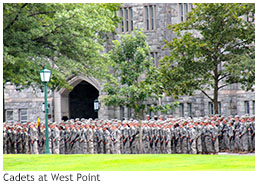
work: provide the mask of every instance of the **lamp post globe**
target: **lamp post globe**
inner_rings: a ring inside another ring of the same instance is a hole
[[[46,154],[50,154],[49,149],[49,139],[48,135],[49,137],[48,128],[48,112],[47,95],[47,82],[49,82],[51,77],[51,71],[47,69],[46,68],[45,66],[44,69],[40,71],[40,74],[41,80],[44,84],[44,88],[45,110],[45,134],[46,138],[45,151]]]
[[[97,112],[98,112],[99,108],[99,104],[98,99],[95,99],[94,102],[94,111]]]

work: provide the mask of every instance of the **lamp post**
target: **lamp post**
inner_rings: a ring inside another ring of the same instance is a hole
[[[51,153],[49,151],[49,146],[48,129],[48,112],[47,95],[47,82],[49,82],[51,75],[51,71],[47,69],[46,68],[45,66],[44,69],[40,71],[41,80],[44,84],[44,89],[45,105],[45,132],[46,140],[45,149],[45,153],[47,154]]]

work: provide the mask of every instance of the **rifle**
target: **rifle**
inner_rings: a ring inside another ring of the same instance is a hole
[[[76,136],[71,142],[71,147],[70,147],[72,150],[74,143],[75,143],[77,138],[79,137],[79,133],[78,132]]]
[[[134,141],[137,134],[139,134],[139,131],[137,131],[132,137],[132,139],[130,143],[130,148],[132,145],[133,141]]]

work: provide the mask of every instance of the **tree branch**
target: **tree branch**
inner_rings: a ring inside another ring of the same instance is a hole
[[[225,84],[219,87],[218,86],[218,90],[228,85],[230,84]]]
[[[11,21],[9,25],[5,28],[3,29],[5,30],[10,28],[14,23],[14,22],[18,20],[18,17],[21,12],[21,8],[22,10],[26,5],[27,7],[28,3],[25,3],[21,6],[20,10],[15,17],[13,21]]]
[[[203,90],[200,91],[206,96],[213,102],[214,101],[213,98],[212,98]]]
[[[45,14],[55,13],[55,11],[51,11],[49,12],[39,12],[32,14],[29,15],[29,17],[38,15]]]
[[[218,79],[218,81],[222,80],[222,79],[227,77],[231,75],[229,74],[227,74]]]

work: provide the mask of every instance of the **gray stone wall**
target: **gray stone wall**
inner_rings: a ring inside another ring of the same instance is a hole
[[[42,105],[44,102],[44,92],[41,92],[40,88],[35,90],[31,88],[21,90],[21,91],[16,90],[16,88],[14,85],[6,84],[4,89],[5,105],[5,110],[9,110],[13,111],[13,116],[14,122],[20,122],[20,110],[22,109],[26,109],[27,111],[27,115],[28,121],[35,122],[37,121],[37,117],[39,117],[43,122],[45,119],[45,114],[42,110]],[[52,101],[53,101],[52,93],[49,89],[48,92],[48,104],[50,105],[49,120],[52,121],[53,119],[53,105]]]
[[[143,30],[147,37],[147,41],[153,52],[157,53],[156,63],[165,55],[169,55],[169,51],[163,48],[164,44],[163,41],[164,39],[169,41],[175,37],[175,34],[166,28],[170,24],[176,24],[181,21],[179,7],[179,3],[126,3],[121,6],[124,7],[131,7],[133,11],[133,27]],[[14,111],[14,121],[19,121],[19,110],[23,108],[28,109],[28,121],[36,121],[38,115],[42,121],[44,119],[44,114],[42,111],[42,104],[44,101],[44,93],[39,90],[35,91],[31,88],[20,91],[16,91],[15,86],[10,85],[6,85],[4,93],[5,97],[5,109]],[[234,84],[219,90],[219,102],[221,102],[221,110],[223,115],[234,115],[236,114],[241,115],[245,114],[245,101],[249,101],[250,114],[254,114],[254,108],[255,92],[248,92],[241,90],[239,84]],[[200,92],[196,92],[194,96],[181,96],[178,101],[184,104],[184,114],[187,118],[189,114],[187,106],[187,103],[192,103],[192,109],[193,117],[204,116],[209,114],[208,105],[210,101],[205,95]],[[69,115],[69,110],[68,99],[67,99],[69,92],[63,93],[55,92],[55,97],[52,92],[48,92],[48,102],[51,107],[51,120],[54,118],[55,120],[60,121],[60,117],[64,114]],[[109,119],[114,118],[121,119],[120,107],[107,107],[100,101],[105,94],[102,91],[103,87],[103,83],[99,81],[100,86],[99,93],[100,108],[98,113],[99,119]],[[145,17],[144,6],[155,6],[154,19],[154,23],[155,25],[153,30],[146,30],[146,21]],[[118,35],[110,35],[108,41],[105,46],[106,48],[105,53],[111,49],[111,40],[120,38],[119,34],[123,34],[127,32],[121,33],[121,25],[118,25],[117,31]],[[163,97],[158,103],[166,104],[175,101],[172,97]],[[177,107],[174,112],[168,112],[176,116],[180,116],[180,107]],[[130,118],[129,113],[127,108],[124,108],[124,115],[126,118]],[[87,78],[82,78],[92,84],[95,83]],[[208,94],[212,96],[212,91],[208,92]],[[159,113],[152,113],[152,115],[157,114],[161,114]],[[148,102],[148,104],[154,103],[156,102]],[[54,104],[53,102],[59,102]],[[184,19],[186,18],[184,14]]]

